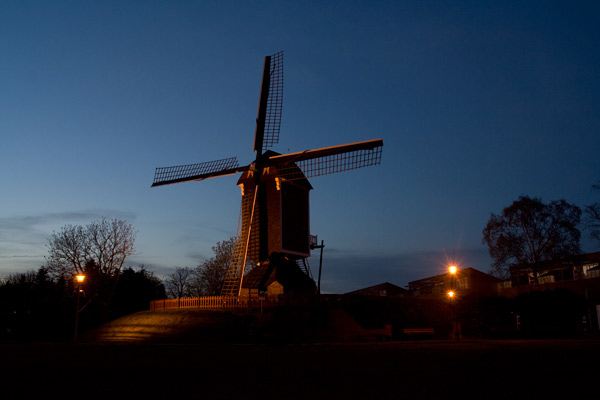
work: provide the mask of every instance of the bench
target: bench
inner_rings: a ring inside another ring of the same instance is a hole
[[[406,335],[431,335],[435,334],[435,332],[434,328],[404,328],[403,330],[403,334]]]
[[[361,329],[358,334],[358,340],[361,341],[372,339],[379,341],[387,341],[391,340],[392,336],[392,324],[385,324],[384,328],[376,329]]]

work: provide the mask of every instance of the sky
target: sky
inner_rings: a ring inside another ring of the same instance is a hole
[[[137,229],[136,252],[125,264],[136,268],[141,265],[161,277],[173,272],[175,267],[195,267],[213,255],[211,246],[236,234],[241,198],[236,176],[151,188],[155,168],[237,157],[243,166],[254,160],[252,148],[264,56],[284,50],[284,94],[280,141],[272,150],[285,153],[379,138],[384,142],[381,165],[311,179],[311,233],[325,242],[321,287],[323,292],[342,293],[385,282],[406,286],[408,282],[445,272],[448,263],[489,272],[491,262],[481,233],[491,213],[499,213],[521,195],[541,198],[545,202],[562,199],[581,207],[600,200],[592,185],[599,182],[600,112],[600,4],[593,1],[327,1],[4,1],[0,8],[0,276],[39,268],[46,262],[48,237],[66,225],[85,225],[102,217],[124,219]],[[582,251],[598,251],[598,246],[582,231]],[[314,275],[318,271],[319,251],[309,259]]]

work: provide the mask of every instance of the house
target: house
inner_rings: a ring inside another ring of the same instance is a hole
[[[509,298],[514,298],[522,294],[532,292],[562,290],[570,291],[585,299],[588,305],[588,310],[585,317],[584,325],[592,331],[600,331],[600,252],[594,252],[564,258],[559,260],[544,262],[535,270],[529,265],[522,265],[511,267],[509,271],[510,278],[498,284],[498,291],[500,295]],[[537,271],[537,281],[535,276]]]
[[[501,280],[490,275],[473,268],[459,269],[455,274],[447,273],[409,282],[409,292],[414,297],[442,297],[447,296],[450,291],[469,294],[474,293],[493,295],[497,293],[497,285]]]
[[[600,313],[600,252],[594,252],[568,257],[560,260],[544,262],[535,270],[529,265],[512,266],[509,271],[510,278],[498,284],[499,294],[506,297],[514,297],[522,293],[546,290],[563,289],[572,291],[586,298],[592,304],[598,304],[598,313]],[[535,272],[537,272],[537,283],[535,277]]]
[[[587,279],[600,278],[600,252],[595,252],[568,257],[558,260],[544,262],[535,270],[529,265],[520,265],[511,267],[509,271],[510,278],[501,284],[501,289],[507,289],[512,287],[538,285],[551,284],[556,282],[575,281],[583,280]],[[535,277],[535,272],[537,272],[537,283]]]

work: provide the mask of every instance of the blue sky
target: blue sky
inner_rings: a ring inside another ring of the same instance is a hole
[[[311,232],[325,241],[322,290],[340,293],[387,281],[402,286],[413,280],[443,272],[449,260],[487,272],[490,260],[480,234],[491,212],[497,213],[523,194],[549,201],[563,198],[582,207],[600,199],[590,186],[600,181],[597,154],[600,143],[600,69],[598,7],[597,2],[466,2],[308,1],[6,1],[0,7],[0,275],[37,268],[45,263],[47,237],[67,224],[85,224],[102,217],[127,219],[138,230],[137,253],[127,265],[142,265],[162,276],[177,266],[194,267],[210,256],[213,244],[236,234],[241,195],[234,176],[150,189],[155,167],[201,162],[236,156],[242,165],[253,161],[252,145],[263,58],[280,50],[285,50],[285,90],[280,142],[273,150],[284,153],[377,138],[384,140],[382,165],[311,179]],[[583,234],[583,251],[599,249]],[[318,267],[317,252],[310,260],[314,270]]]

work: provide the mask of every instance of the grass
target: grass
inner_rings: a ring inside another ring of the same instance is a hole
[[[600,343],[595,340],[544,340],[540,341],[481,341],[457,343],[445,342],[405,342],[350,344],[295,344],[275,345],[253,344],[248,345],[230,344],[73,344],[17,343],[1,345],[3,371],[1,375],[3,398],[9,399],[59,396],[64,399],[176,398],[229,399],[235,398],[290,399],[389,399],[408,398],[431,399],[454,398],[481,399],[550,398],[583,396],[595,393],[597,372],[596,361],[600,355]]]
[[[597,362],[600,356],[600,339],[545,340],[474,340],[460,342],[434,341],[371,343],[328,342],[314,343],[248,340],[248,333],[270,323],[259,324],[242,316],[220,313],[182,313],[142,313],[119,320],[83,337],[87,341],[79,343],[0,343],[0,388],[2,399],[60,398],[65,399],[177,399],[307,399],[528,399],[590,396],[596,392]],[[106,341],[111,335],[122,342]]]

